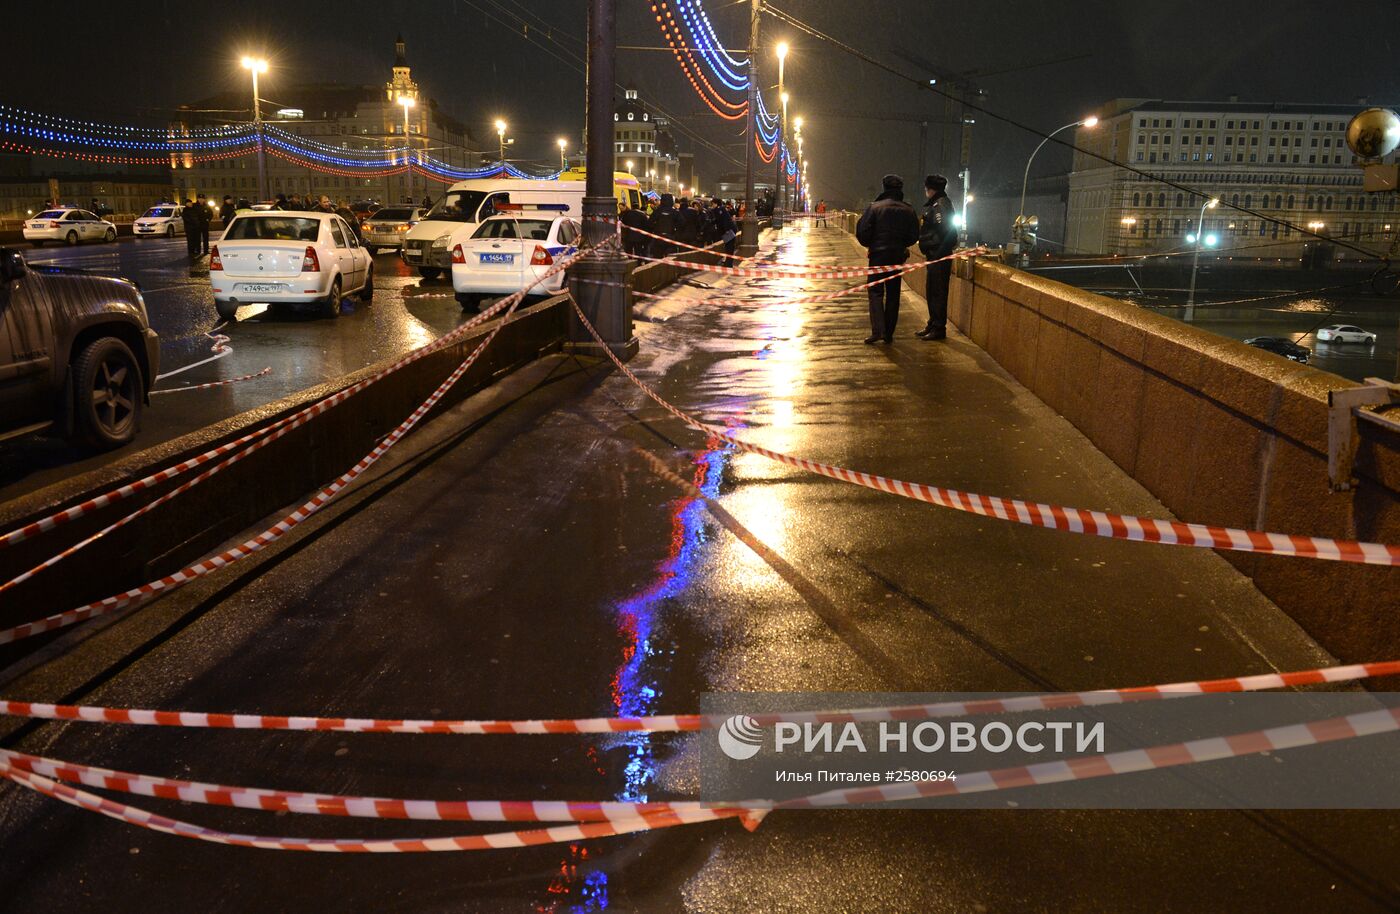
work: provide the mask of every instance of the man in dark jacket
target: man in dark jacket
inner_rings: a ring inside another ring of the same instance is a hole
[[[944,259],[950,256],[957,246],[958,232],[953,222],[955,209],[946,193],[947,179],[940,175],[928,175],[925,181],[926,203],[922,210],[919,243],[920,250],[929,261],[939,261],[926,268],[926,298],[929,311],[929,322],[916,336],[929,341],[946,339],[947,308],[952,261]]]
[[[195,206],[199,217],[198,221],[199,233],[199,252],[204,255],[209,254],[210,240],[210,228],[213,217],[213,212],[208,200],[204,194],[199,194],[196,199]]]
[[[681,218],[674,206],[674,197],[670,194],[662,194],[660,205],[651,214],[651,232],[669,239],[678,239],[681,229]],[[654,257],[667,257],[674,253],[674,246],[660,241],[654,241],[652,248]]]
[[[644,255],[650,250],[651,240],[648,236],[640,233],[644,231],[651,231],[650,219],[644,210],[625,205],[619,217],[624,228],[622,235],[622,240],[625,253],[629,256]],[[632,231],[628,229],[637,229],[641,231]]]
[[[231,195],[226,194],[223,197],[220,209],[220,222],[225,229],[236,213],[237,208]]]
[[[187,198],[184,202],[181,216],[186,236],[188,254],[193,259],[198,258],[201,252],[200,245],[200,237],[202,229],[202,218],[194,202]]]
[[[678,235],[678,240],[693,247],[699,246],[701,238],[702,222],[701,216],[698,210],[692,207],[691,202],[688,198],[680,201],[679,217],[681,222]]]
[[[858,242],[867,248],[870,266],[888,266],[904,264],[908,257],[908,250],[919,238],[919,221],[917,213],[903,198],[903,180],[892,173],[883,179],[883,192],[867,208],[858,222],[856,233]],[[898,318],[902,277],[873,286],[869,291],[871,332],[865,343],[892,342]],[[872,281],[890,274],[877,274],[871,277]]]

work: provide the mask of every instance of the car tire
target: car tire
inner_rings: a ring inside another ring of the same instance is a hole
[[[117,232],[113,229],[108,229],[104,237],[105,242],[110,243],[115,242],[117,238]]]
[[[333,281],[328,295],[322,300],[321,307],[323,316],[333,319],[340,317],[342,294],[341,279],[337,277]]]
[[[428,280],[437,279],[442,273],[442,269],[434,267],[419,267],[418,271],[421,277]]]
[[[456,293],[455,297],[463,312],[480,312],[480,306],[482,299],[482,295],[471,293]]]
[[[231,302],[215,301],[215,307],[218,317],[223,321],[235,321],[237,312],[239,305],[235,302]]]
[[[168,239],[174,239],[176,235],[175,229],[173,225],[169,225],[167,229],[165,234]]]
[[[78,242],[78,237],[76,231],[70,230],[65,237],[65,243],[69,246],[75,246]]]
[[[140,366],[130,349],[117,337],[102,337],[88,344],[73,363],[75,428],[78,439],[91,447],[104,450],[119,447],[133,440],[139,427],[144,388]]]
[[[374,271],[372,262],[368,267],[364,284],[359,294],[360,299],[367,304],[372,302],[374,291]]]

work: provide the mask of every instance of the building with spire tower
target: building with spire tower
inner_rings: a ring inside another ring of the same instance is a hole
[[[433,99],[425,95],[413,77],[402,35],[396,38],[390,80],[378,86],[323,83],[281,84],[276,65],[263,79],[263,121],[323,146],[349,150],[403,149],[406,125],[408,144],[458,168],[478,167],[481,149],[465,124],[443,111]],[[373,199],[387,204],[438,196],[447,185],[421,174],[366,178],[342,175],[293,163],[271,154],[267,158],[269,192],[350,200]],[[202,192],[217,200],[226,194],[251,200],[257,193],[256,163],[251,155],[233,159],[207,162],[172,161],[173,183],[182,199]],[[222,122],[200,112],[249,109],[246,88],[193,102],[181,109],[184,115],[175,126],[207,126]],[[401,98],[414,99],[406,121]]]

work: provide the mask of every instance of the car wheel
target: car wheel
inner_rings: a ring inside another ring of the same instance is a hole
[[[117,234],[115,230],[109,228],[104,236],[104,240],[108,243],[114,242],[117,238]]]
[[[430,267],[419,267],[418,272],[422,278],[431,280],[437,278],[441,275],[442,271],[440,268]]]
[[[461,308],[465,312],[479,312],[482,296],[478,294],[466,293],[457,293],[455,297]]]
[[[65,243],[70,246],[76,245],[78,242],[78,237],[75,231],[70,230],[65,237]]]
[[[364,285],[359,294],[362,301],[366,303],[371,303],[374,292],[374,275],[373,264],[371,263],[368,268]]]
[[[215,308],[219,318],[223,321],[232,321],[236,320],[236,315],[239,305],[235,302],[215,301]]]
[[[322,302],[322,311],[325,317],[334,319],[340,316],[342,297],[341,279],[337,277],[332,284],[329,293]]]
[[[174,238],[176,234],[174,226],[171,225],[167,227],[166,234],[167,238],[172,239]]]
[[[82,441],[95,448],[110,449],[131,442],[138,429],[144,390],[140,367],[130,349],[116,337],[104,337],[90,343],[77,358],[73,368],[76,392],[76,431]]]

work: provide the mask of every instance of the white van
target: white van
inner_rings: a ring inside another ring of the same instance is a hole
[[[492,178],[462,181],[451,186],[422,219],[405,235],[401,255],[404,261],[417,269],[424,278],[432,279],[451,269],[451,247],[456,242],[470,238],[479,224],[497,213],[497,206],[504,203],[523,204],[565,204],[567,216],[581,221],[585,180],[543,180]]]

